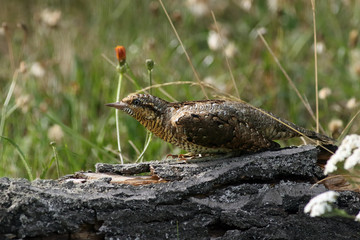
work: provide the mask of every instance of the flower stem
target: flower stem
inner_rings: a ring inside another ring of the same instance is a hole
[[[137,159],[136,162],[140,161],[141,163],[144,154],[148,147],[151,141],[152,137],[152,132],[148,131],[146,133],[145,144],[143,149],[141,153]],[[147,70],[148,68],[149,85],[152,86],[152,72],[154,65],[154,64],[153,60],[149,59],[147,61],[146,59]],[[152,94],[152,90],[151,87],[149,91],[151,95]]]
[[[59,179],[60,177],[60,173],[59,164],[59,160],[58,155],[56,149],[56,144],[55,142],[51,142],[50,144],[52,148],[54,155],[55,162],[57,174],[58,176]]]
[[[120,110],[116,109],[116,121],[117,139],[118,147],[119,155],[118,153],[120,160],[121,164],[124,164],[124,162],[121,149],[120,135],[119,122],[119,111]],[[120,100],[120,95],[121,85],[123,77],[123,73],[120,72],[119,75],[118,86],[117,91],[116,102],[119,102]]]

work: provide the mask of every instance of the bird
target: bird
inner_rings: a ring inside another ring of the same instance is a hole
[[[193,154],[220,154],[231,153],[238,154],[251,153],[279,148],[281,146],[274,140],[281,140],[303,136],[313,139],[325,144],[331,144],[336,141],[329,137],[307,129],[298,126],[291,122],[277,117],[273,114],[264,110],[254,107],[247,103],[241,101],[227,100],[206,100],[175,102],[169,102],[158,97],[148,94],[130,94],[119,102],[109,103],[106,106],[118,109],[126,113],[135,119],[147,129],[159,138]]]

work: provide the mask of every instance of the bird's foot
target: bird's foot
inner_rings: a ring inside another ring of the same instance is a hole
[[[190,160],[197,159],[201,158],[202,156],[201,154],[187,153],[185,154],[169,154],[165,157],[165,161],[169,161],[169,158],[175,159],[177,163],[182,163],[180,162],[186,163],[190,161]]]
[[[222,159],[237,156],[237,154],[233,153],[220,153],[222,154],[216,153],[210,153],[200,154],[189,153],[185,154],[178,154],[172,155],[174,154],[168,154],[165,159],[166,162],[175,164],[184,163],[188,163],[188,164],[192,163],[196,163],[210,161],[218,159]],[[171,158],[173,159],[168,159]]]

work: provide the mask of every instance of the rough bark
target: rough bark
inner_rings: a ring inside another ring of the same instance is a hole
[[[24,179],[0,178],[0,239],[34,238],[39,239],[357,239],[360,234],[360,225],[352,220],[340,218],[311,218],[302,212],[310,198],[327,190],[323,185],[312,185],[318,180],[324,177],[321,169],[317,164],[317,149],[310,146],[297,147],[225,159],[219,159],[189,163],[163,162],[158,161],[147,163],[128,165],[97,164],[97,173],[100,178],[92,180],[89,173],[84,172],[58,180],[38,180],[31,182]],[[356,215],[360,208],[359,195],[353,192],[346,191],[341,193],[336,206]],[[136,176],[137,184],[119,184],[114,173],[122,175],[136,174],[150,171],[153,176]]]

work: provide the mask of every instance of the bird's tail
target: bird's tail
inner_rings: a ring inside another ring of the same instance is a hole
[[[313,131],[306,129],[297,129],[301,131],[298,132],[304,133],[303,134],[311,139],[320,141],[321,143],[326,144],[332,144],[336,143],[336,140],[332,138],[322,134],[317,133]]]

